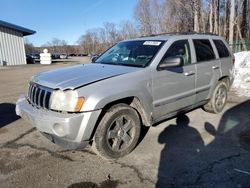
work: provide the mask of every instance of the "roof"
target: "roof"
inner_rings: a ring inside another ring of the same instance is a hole
[[[16,25],[0,20],[0,26],[10,29],[20,32],[24,35],[23,36],[31,35],[37,32],[20,26]]]
[[[200,32],[168,32],[170,33],[165,33],[153,34],[145,36],[141,36],[144,37],[151,37],[165,35],[171,35],[169,36],[176,35],[195,35],[193,34],[200,35],[210,35],[217,36],[219,35],[209,32],[202,33]]]
[[[189,32],[173,32],[171,33],[165,33],[155,34],[144,36],[142,36],[138,38],[132,39],[133,40],[160,40],[164,41],[169,40],[169,39],[174,37],[178,38],[182,38],[186,36],[191,36],[203,38],[208,38],[206,37],[211,36],[213,38],[223,38],[215,34],[211,33],[205,33]]]

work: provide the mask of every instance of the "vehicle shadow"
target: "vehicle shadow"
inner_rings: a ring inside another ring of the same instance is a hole
[[[16,115],[15,108],[15,104],[7,103],[1,103],[0,106],[0,128],[1,128],[19,119],[20,117]]]
[[[159,135],[158,142],[165,145],[163,150],[161,151],[161,155],[158,172],[158,180],[156,186],[157,188],[162,187],[249,187],[250,183],[250,121],[249,117],[250,107],[250,100],[248,100],[231,108],[223,114],[217,130],[215,128],[212,124],[207,121],[204,125],[205,133],[201,135],[197,130],[189,125],[189,118],[185,115],[179,115],[176,120],[176,125],[170,125]],[[214,140],[206,146],[202,138],[203,137],[210,134],[214,136]]]

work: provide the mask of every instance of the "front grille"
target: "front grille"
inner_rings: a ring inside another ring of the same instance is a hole
[[[30,83],[29,86],[28,95],[28,99],[31,104],[35,106],[40,107],[47,109],[49,109],[49,103],[52,91],[48,88],[46,88],[37,84],[33,83]]]

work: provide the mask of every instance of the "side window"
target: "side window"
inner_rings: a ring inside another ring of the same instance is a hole
[[[191,64],[191,59],[190,48],[188,40],[181,40],[174,42],[168,49],[163,58],[162,61],[168,58],[180,57],[183,58],[184,64],[184,65]]]
[[[218,40],[213,40],[214,43],[218,52],[220,58],[227,57],[231,56],[230,55],[230,54],[227,48],[223,42],[224,41]]]
[[[197,39],[193,40],[196,53],[197,62],[207,61],[215,59],[215,55],[213,49],[209,40],[203,39]]]

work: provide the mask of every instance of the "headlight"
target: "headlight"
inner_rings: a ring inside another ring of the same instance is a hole
[[[60,90],[57,90],[52,93],[51,104],[50,108],[54,110],[62,111],[75,112],[79,112],[84,102],[84,98],[82,97],[78,97],[78,95],[76,91],[72,90],[68,90],[64,91]]]

